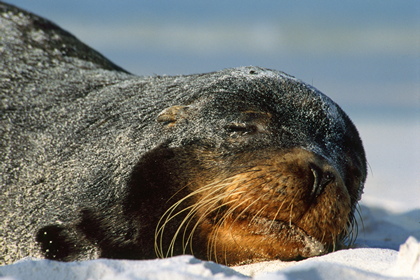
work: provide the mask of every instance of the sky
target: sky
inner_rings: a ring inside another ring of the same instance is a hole
[[[232,67],[253,65],[284,71],[314,86],[337,102],[349,115],[358,127],[367,152],[370,169],[368,185],[378,193],[378,189],[386,187],[390,200],[405,187],[410,190],[404,199],[414,200],[420,196],[420,0],[345,0],[341,1],[329,0],[314,1],[310,0],[268,0],[252,1],[248,0],[212,1],[180,0],[176,1],[102,0],[9,0],[5,2],[14,4],[51,20],[131,73],[139,75],[176,75],[209,72]]]

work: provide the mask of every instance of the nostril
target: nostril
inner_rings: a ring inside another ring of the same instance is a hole
[[[313,199],[319,196],[323,191],[327,185],[335,179],[335,177],[333,173],[329,171],[323,171],[321,168],[314,164],[310,164],[310,168],[313,174],[314,179],[312,188],[310,196]]]
[[[324,172],[321,180],[321,184],[326,186],[328,184],[335,179],[334,174],[332,172],[328,171]]]

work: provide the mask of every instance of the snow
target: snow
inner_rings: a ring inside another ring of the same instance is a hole
[[[25,279],[38,280],[61,279],[104,279],[126,280],[147,279],[153,280],[168,279],[172,280],[195,279],[228,279],[232,280],[247,279],[265,280],[276,279],[335,279],[339,275],[341,279],[420,279],[420,243],[414,237],[410,237],[400,248],[399,252],[389,249],[370,249],[366,248],[342,250],[324,256],[311,258],[300,262],[289,262],[273,261],[230,268],[210,262],[201,261],[191,256],[180,256],[167,259],[160,259],[144,261],[113,260],[103,259],[88,261],[67,263],[45,260],[24,259],[11,265],[0,267],[0,280],[12,280]]]
[[[410,237],[405,244],[402,245],[399,252],[394,250],[386,249],[363,248],[338,251],[330,254],[284,265],[284,262],[268,262],[260,264],[254,264],[238,268],[237,270],[248,275],[254,275],[254,279],[336,279],[337,275],[340,275],[340,279],[383,279],[406,278],[415,277],[420,279],[420,244],[414,237]]]
[[[145,279],[149,280],[166,279],[174,280],[183,279],[254,279],[258,280],[285,279],[420,279],[420,183],[418,171],[420,166],[419,147],[420,134],[418,120],[387,121],[364,118],[361,123],[356,121],[365,145],[370,165],[370,176],[365,187],[365,192],[358,210],[358,236],[354,248],[335,252],[326,255],[295,262],[271,261],[229,268],[215,263],[202,261],[190,256],[180,256],[171,258],[142,261],[114,260],[103,259],[79,262],[64,263],[46,260],[23,259],[13,264],[0,267],[0,280],[12,280],[29,279],[33,280],[74,279],[99,279],[130,280]]]

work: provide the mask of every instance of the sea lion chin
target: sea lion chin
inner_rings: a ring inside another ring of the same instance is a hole
[[[239,67],[210,73],[181,76],[138,77],[123,70],[51,22],[0,1],[0,16],[3,35],[0,42],[5,50],[0,65],[5,75],[1,77],[0,136],[0,217],[0,264],[7,264],[27,256],[67,261],[101,258],[128,259],[147,259],[186,254],[228,265],[250,263],[265,260],[294,260],[324,254],[350,243],[353,239],[354,213],[366,179],[366,160],[363,146],[356,128],[340,107],[317,89],[283,72],[259,67]]]

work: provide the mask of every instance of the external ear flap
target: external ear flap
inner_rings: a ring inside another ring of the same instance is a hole
[[[165,109],[159,114],[156,120],[160,123],[162,123],[167,126],[170,127],[174,126],[175,124],[178,120],[186,117],[189,107],[187,106],[180,105],[176,105]]]

